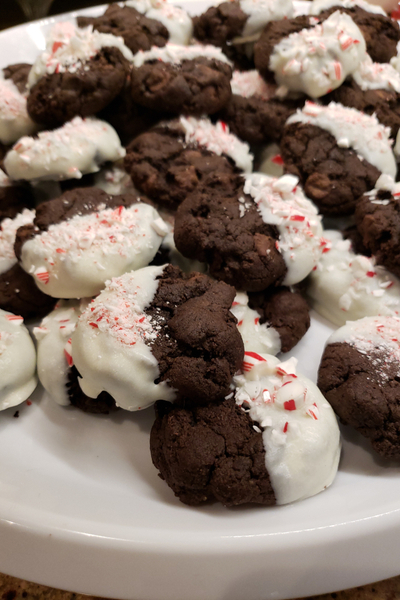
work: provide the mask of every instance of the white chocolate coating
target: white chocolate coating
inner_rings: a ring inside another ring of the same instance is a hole
[[[270,144],[264,148],[261,152],[258,157],[258,162],[259,162],[257,170],[261,173],[268,175],[272,177],[281,177],[284,173],[283,164],[284,166],[283,160],[280,154],[280,147],[276,144]]]
[[[382,379],[387,379],[387,375],[385,371],[385,366],[396,367],[400,376],[400,321],[399,317],[382,316],[377,317],[368,317],[355,321],[349,321],[333,333],[326,342],[326,345],[336,343],[345,343],[353,347],[360,353],[366,356],[371,362],[374,368],[379,372]],[[383,360],[376,356],[377,353],[385,356]]]
[[[285,18],[290,18],[294,16],[293,0],[240,0],[240,9],[249,16],[245,24],[242,34],[243,37],[249,37],[261,33],[267,23]]]
[[[303,92],[314,98],[318,98],[339,87],[346,78],[358,68],[366,53],[365,41],[360,30],[349,15],[336,11],[323,22],[312,27],[290,35],[284,38],[275,46],[270,58],[269,67],[274,73],[276,81],[281,87],[282,91]]]
[[[79,381],[82,389],[87,396],[95,398],[103,391],[108,392],[114,399],[117,405],[126,410],[133,411],[145,408],[159,399],[173,401],[175,393],[166,382],[154,384],[159,374],[158,363],[151,351],[151,343],[157,335],[158,326],[144,311],[154,298],[158,285],[156,278],[162,274],[164,267],[155,267],[151,266],[113,279],[96,299],[92,301],[81,315],[76,329],[72,336],[72,355],[74,363],[82,377]]]
[[[23,322],[23,318],[8,312],[0,310],[0,411],[17,405],[21,403],[29,397],[36,387],[37,383],[36,373],[36,353],[34,345],[28,331]]]
[[[163,47],[154,47],[148,51],[138,51],[134,56],[134,66],[138,68],[147,62],[158,60],[167,63],[178,64],[185,60],[192,60],[201,57],[207,58],[211,60],[217,60],[228,64],[232,64],[220,49],[212,45],[207,45],[195,44],[190,46],[186,46],[172,43],[168,43]]]
[[[253,163],[253,155],[251,154],[249,145],[230,132],[229,128],[224,122],[218,121],[215,125],[207,118],[202,119],[180,117],[179,124],[184,128],[185,134],[185,140],[187,144],[192,143],[197,143],[212,152],[218,155],[224,154],[231,158],[238,168],[246,172],[251,172]]]
[[[351,244],[349,240],[343,240],[341,234],[335,231],[324,231],[327,244],[316,269],[309,276],[307,292],[312,303],[313,308],[324,317],[339,326],[343,325],[349,320],[357,320],[367,316],[385,315],[392,316],[400,314],[400,280],[383,267],[376,265],[374,260],[354,253],[351,249]]]
[[[50,226],[48,230],[36,235],[23,244],[21,254],[21,265],[25,271],[32,274],[39,289],[50,296],[57,298],[81,298],[94,296],[103,289],[106,281],[112,277],[116,277],[128,271],[135,270],[148,265],[155,255],[167,230],[166,225],[152,205],[137,203],[126,208],[122,207],[114,209],[102,207],[97,211],[87,215],[77,215],[68,220]]]
[[[123,168],[122,166],[116,165],[111,166],[113,167],[101,169],[94,177],[94,186],[99,188],[111,195],[118,195],[126,193],[132,193],[135,189],[131,179],[127,172]]]
[[[14,246],[17,229],[23,225],[32,224],[35,217],[35,211],[33,210],[25,209],[13,219],[8,218],[1,220],[0,231],[0,274],[3,274],[13,267],[17,262],[14,250]]]
[[[166,0],[127,0],[126,5],[134,8],[148,17],[160,21],[166,27],[169,33],[169,42],[185,45],[189,45],[193,32],[193,25],[191,17],[185,10],[170,3]]]
[[[42,320],[41,324],[33,329],[33,333],[37,341],[37,367],[39,380],[53,401],[60,405],[65,406],[70,404],[66,388],[68,372],[73,363],[71,355],[71,336],[76,326],[79,316],[89,301],[65,300],[59,302],[54,310]]]
[[[237,327],[243,339],[245,350],[260,353],[275,355],[279,353],[281,349],[281,340],[279,334],[276,329],[268,323],[259,324],[260,318],[259,314],[248,306],[248,295],[244,292],[238,292],[235,297],[232,306],[230,310],[238,320]]]
[[[368,54],[361,63],[358,69],[353,73],[353,78],[363,91],[370,90],[383,89],[400,93],[400,73],[391,64],[385,63],[374,63]]]
[[[396,176],[397,168],[390,137],[390,128],[382,126],[374,115],[370,116],[353,108],[347,108],[339,103],[331,102],[325,107],[311,102],[306,102],[305,107],[289,117],[286,124],[298,122],[315,125],[327,131],[334,136],[340,148],[353,148],[359,156],[365,159],[382,172],[394,178]]]
[[[322,230],[321,219],[314,204],[305,196],[298,184],[298,177],[287,175],[277,179],[258,173],[254,173],[246,176],[244,192],[251,195],[261,215],[264,222],[276,226],[280,235],[276,245],[283,257],[288,270],[282,285],[293,285],[303,280],[311,271],[317,263],[320,257],[322,249]]]
[[[7,145],[16,142],[20,137],[33,134],[39,127],[32,121],[27,112],[26,103],[26,96],[20,93],[18,89],[10,79],[6,80],[0,76],[0,142]]]
[[[386,13],[381,6],[368,2],[364,0],[313,0],[311,4],[310,10],[310,14],[317,15],[324,11],[329,9],[333,7],[341,7],[345,8],[350,9],[357,7],[357,6],[368,12],[376,14],[380,14],[386,16]]]
[[[231,81],[231,85],[232,93],[247,98],[254,96],[260,97],[266,100],[270,99],[272,95],[270,89],[257,70],[243,71],[234,70]]]
[[[119,49],[125,58],[131,62],[133,61],[133,54],[124,43],[123,38],[108,34],[98,32],[91,27],[83,28],[76,27],[72,22],[67,21],[56,24],[51,31],[49,37],[46,41],[46,49],[37,58],[31,69],[28,79],[28,87],[32,88],[42,77],[55,73],[68,72],[75,73],[89,60],[98,54],[101,49],[107,47],[115,47]]]
[[[285,362],[280,362],[276,357],[246,351],[243,367],[243,373],[234,377],[235,399],[256,423],[257,431],[261,428],[265,452],[265,462],[278,506],[316,495],[332,484],[337,471],[340,454],[340,433],[334,412],[315,384],[296,371],[296,359],[292,358]]]
[[[80,179],[83,174],[97,172],[102,164],[108,161],[114,162],[125,156],[126,151],[121,145],[118,135],[108,123],[95,118],[87,118],[75,117],[72,121],[68,122],[58,129],[39,133],[37,138],[23,137],[7,154],[4,161],[5,168],[10,178],[14,180],[49,180]]]

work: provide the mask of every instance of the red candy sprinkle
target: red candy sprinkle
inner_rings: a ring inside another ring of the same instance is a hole
[[[93,322],[89,322],[89,325],[94,328],[98,328],[98,325],[97,324]]]
[[[370,277],[374,277],[376,273],[373,271],[368,271],[367,273],[366,271],[366,276]]]
[[[7,315],[7,320],[12,321],[23,321],[23,317],[18,315]]]
[[[53,55],[58,49],[64,45],[63,43],[59,41],[56,41],[53,43],[52,50]]]
[[[283,433],[287,433],[288,429],[288,422],[286,422],[283,429]]]
[[[44,271],[36,273],[36,276],[42,283],[47,284],[49,281],[49,272],[47,271]]]
[[[281,166],[284,165],[284,162],[280,154],[276,154],[271,160],[273,163]]]
[[[296,410],[296,405],[294,399],[293,399],[286,401],[283,405],[285,410],[290,411]]]

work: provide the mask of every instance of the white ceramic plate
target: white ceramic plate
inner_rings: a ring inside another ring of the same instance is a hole
[[[40,389],[32,396],[32,404],[19,406],[19,418],[13,418],[14,408],[0,414],[0,572],[67,590],[122,599],[147,600],[262,600],[304,596],[346,588],[396,575],[400,572],[400,474],[396,465],[385,465],[374,456],[360,437],[344,432],[343,452],[339,473],[332,487],[318,496],[296,504],[273,508],[241,508],[228,510],[216,505],[192,509],[180,504],[157,474],[151,463],[148,441],[153,415],[152,408],[140,414],[121,413],[111,417],[90,416],[54,405]],[[0,34],[0,66],[21,61],[33,61],[39,49],[44,48],[44,33],[55,20],[51,19],[12,29]],[[332,330],[326,322],[314,316],[312,327],[296,350],[302,372],[314,380],[324,342]],[[189,0],[185,4],[196,14],[203,10],[206,2]],[[100,14],[100,9],[81,11],[87,14]]]

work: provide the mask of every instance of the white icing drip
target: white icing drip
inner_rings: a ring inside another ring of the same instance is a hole
[[[270,99],[271,95],[270,91],[264,80],[260,75],[257,70],[243,71],[234,70],[232,76],[231,85],[232,93],[247,98],[254,96],[259,96],[266,100]]]
[[[148,267],[132,273],[127,273],[109,282],[103,292],[88,306],[79,319],[78,326],[72,336],[72,357],[81,376],[80,383],[83,391],[90,397],[96,398],[102,391],[107,391],[114,399],[118,406],[131,411],[143,409],[160,399],[172,401],[176,394],[165,382],[154,384],[159,374],[158,364],[150,349],[150,345],[157,335],[159,326],[144,312],[153,299],[158,287],[157,277],[162,274],[164,267]]]
[[[284,38],[275,46],[270,58],[269,68],[274,72],[276,81],[282,88],[282,93],[288,90],[295,92],[303,92],[312,97],[317,98],[340,86],[347,77],[353,73],[365,56],[366,52],[365,41],[359,28],[347,14],[337,11],[322,23],[292,34]]]
[[[76,27],[72,22],[65,21],[56,24],[51,31],[49,37],[46,41],[46,50],[39,55],[32,67],[28,79],[28,87],[32,88],[42,77],[55,73],[69,72],[74,73],[81,69],[85,62],[97,55],[102,48],[109,47],[115,47],[119,49],[125,58],[131,62],[133,61],[133,54],[124,43],[123,38],[93,30],[92,26],[85,28]]]
[[[335,231],[325,231],[324,235],[327,241],[325,250],[316,268],[309,277],[307,291],[314,308],[323,316],[338,326],[344,325],[347,320],[356,320],[366,316],[385,315],[392,316],[400,314],[400,280],[383,267],[376,265],[374,260],[364,256],[355,254],[351,249],[351,244],[349,240],[343,240],[341,234]]]
[[[35,374],[36,368],[36,351],[32,340],[27,329],[23,323],[22,317],[14,315],[6,311],[0,310],[0,411],[17,405],[21,403],[29,397],[36,387],[37,383],[37,379]]]
[[[39,380],[53,401],[60,405],[65,406],[70,404],[66,386],[68,379],[68,372],[72,364],[72,360],[69,340],[76,327],[79,315],[86,307],[89,301],[65,300],[59,301],[54,311],[44,318],[39,326],[34,328],[33,332],[37,341],[37,367]]]
[[[281,349],[281,342],[279,334],[276,329],[272,327],[270,323],[259,324],[260,318],[259,314],[248,306],[248,295],[244,292],[238,292],[235,297],[234,301],[230,310],[238,320],[238,329],[243,339],[245,350],[260,353],[265,353],[275,355],[279,353]]]
[[[392,142],[390,138],[390,129],[380,124],[374,115],[370,116],[353,108],[348,108],[338,103],[332,102],[327,106],[323,106],[310,102],[306,102],[305,107],[289,117],[287,124],[299,122],[317,126],[327,131],[334,136],[339,147],[354,149],[360,157],[365,159],[383,173],[395,177],[397,170],[396,163],[392,149]]]
[[[234,376],[235,400],[261,428],[265,452],[265,462],[278,505],[285,504],[312,496],[322,491],[332,483],[337,471],[340,454],[340,434],[336,419],[332,409],[314,383],[296,372],[296,358],[283,363],[273,356],[250,352],[245,355],[243,366],[244,373]]]
[[[261,215],[264,222],[276,226],[280,236],[276,244],[277,249],[281,252],[288,270],[282,285],[293,285],[303,280],[310,272],[317,263],[321,254],[323,242],[321,220],[314,205],[305,196],[298,184],[298,178],[291,175],[286,175],[278,179],[257,173],[246,176],[244,192],[251,195]]]
[[[13,143],[18,140],[21,136],[33,134],[38,128],[36,124],[32,121],[27,112],[26,103],[26,96],[22,95],[11,79],[6,80],[0,77],[0,142],[7,145]]]
[[[179,7],[172,5],[166,0],[129,0],[124,4],[134,8],[149,18],[158,20],[166,27],[169,33],[169,41],[176,44],[189,45],[193,32],[193,25],[191,17],[186,11]]]
[[[72,121],[68,122],[58,129],[39,133],[37,138],[23,137],[7,154],[4,161],[5,168],[11,179],[18,180],[22,179],[27,180],[58,180],[74,178],[79,179],[83,174],[97,172],[103,163],[109,161],[114,162],[125,156],[125,150],[122,146],[115,130],[107,122],[92,118],[83,119],[76,116]]]
[[[39,288],[45,293],[56,298],[79,298],[93,296],[99,293],[108,279],[145,266],[153,259],[167,231],[167,227],[154,208],[147,204],[137,203],[127,208],[103,209],[84,216],[77,215],[68,220],[50,226],[47,231],[41,233],[24,243],[21,254],[21,264],[25,271],[32,273]]]
[[[400,375],[400,321],[399,317],[380,316],[378,317],[368,317],[355,321],[349,321],[342,327],[337,330],[331,335],[326,344],[341,343],[349,344],[359,352],[367,357],[378,371],[382,380],[386,380],[388,378],[385,367],[397,367],[398,371],[398,375]]]
[[[363,91],[369,90],[384,89],[390,91],[394,90],[396,93],[400,93],[400,74],[391,64],[385,63],[374,63],[368,54],[365,59],[361,62],[359,67],[353,74],[353,78]]]
[[[240,9],[249,16],[243,29],[242,35],[243,37],[252,36],[262,31],[267,23],[271,21],[276,21],[285,18],[292,18],[294,15],[293,0],[240,0]]]
[[[197,143],[218,155],[224,154],[230,157],[234,161],[237,166],[245,172],[252,172],[253,155],[250,152],[249,145],[239,140],[234,134],[230,133],[229,128],[225,123],[218,121],[215,125],[208,119],[197,119],[193,117],[181,117],[179,121],[180,125],[184,128],[186,144]]]
[[[33,223],[35,212],[34,210],[25,209],[13,219],[8,218],[1,220],[0,231],[0,274],[3,274],[13,267],[17,262],[14,250],[14,246],[17,229],[22,226]]]
[[[352,9],[352,8],[359,7],[368,12],[376,14],[380,14],[386,16],[386,12],[379,6],[368,2],[364,0],[314,0],[311,4],[310,10],[310,14],[317,15],[324,11],[329,9],[333,7]]]
[[[154,47],[148,51],[138,51],[134,57],[134,66],[138,68],[147,62],[158,60],[167,63],[178,64],[185,60],[191,60],[202,57],[212,60],[216,60],[231,64],[228,58],[224,54],[221,49],[211,45],[206,45],[196,44],[189,46],[180,45],[178,44],[168,43],[163,47]]]

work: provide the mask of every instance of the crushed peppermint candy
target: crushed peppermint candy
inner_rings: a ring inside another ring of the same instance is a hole
[[[383,89],[400,93],[400,72],[390,64],[373,62],[370,56],[366,55],[365,59],[360,64],[359,68],[354,71],[353,78],[363,91],[372,90]]]
[[[233,160],[239,168],[246,172],[252,172],[253,156],[250,152],[249,145],[242,141],[229,131],[229,127],[224,122],[218,121],[215,125],[208,119],[197,119],[193,117],[180,117],[179,123],[183,128],[185,132],[185,140],[187,144],[196,143],[219,155],[225,154]]]
[[[217,60],[231,65],[232,63],[222,51],[222,50],[212,45],[208,45],[196,44],[188,46],[172,43],[168,43],[163,47],[158,47],[154,46],[151,50],[147,51],[139,50],[134,56],[134,65],[137,69],[147,62],[154,61],[161,61],[167,63],[178,64],[185,60],[194,60],[201,57],[211,60]]]
[[[307,101],[303,109],[290,116],[287,123],[298,123],[311,124],[327,131],[334,136],[339,147],[354,149],[361,158],[366,160],[382,172],[395,178],[397,170],[396,162],[392,149],[392,141],[390,137],[390,128],[381,125],[375,115],[368,115],[353,108],[347,108],[339,103],[331,102],[326,106]]]
[[[75,73],[83,67],[85,63],[97,55],[102,48],[109,47],[115,47],[119,49],[124,57],[131,62],[133,61],[133,54],[125,44],[123,38],[93,30],[92,26],[85,28],[80,28],[68,21],[55,24],[46,43],[46,49],[36,60],[31,69],[28,79],[28,87],[32,88],[42,77],[55,73],[69,72]]]
[[[8,218],[1,220],[0,231],[0,274],[4,273],[17,263],[17,259],[14,250],[14,246],[17,229],[24,225],[32,224],[35,217],[35,211],[33,210],[25,209],[13,219]]]
[[[231,85],[232,93],[247,98],[254,96],[256,96],[266,100],[270,99],[272,95],[271,91],[266,83],[257,70],[243,71],[234,70],[231,81]]]
[[[279,239],[277,243],[277,248],[281,253],[284,259],[288,270],[282,285],[291,285],[302,281],[310,272],[319,260],[323,247],[321,218],[312,202],[306,198],[298,183],[298,178],[291,175],[285,175],[278,179],[257,173],[246,175],[244,192],[252,197],[264,222],[276,226],[279,232]]]
[[[283,38],[274,48],[269,61],[269,68],[274,72],[276,81],[282,88],[282,95],[288,90],[295,92],[303,92],[315,99],[339,87],[347,77],[353,73],[359,66],[366,54],[366,46],[364,38],[360,30],[348,14],[336,11],[324,21],[311,28],[301,30]]]

